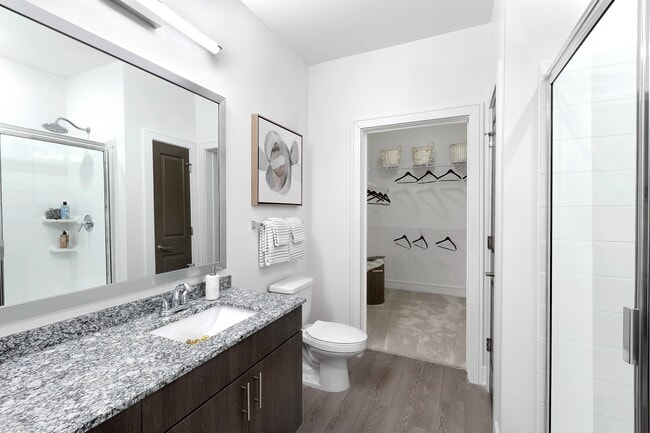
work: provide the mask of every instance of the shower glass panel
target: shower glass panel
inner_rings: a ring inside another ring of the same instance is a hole
[[[110,283],[110,246],[107,228],[107,202],[106,151],[64,143],[37,140],[30,138],[2,134],[0,138],[0,164],[2,231],[4,250],[2,281],[3,303],[11,305],[74,292]],[[51,208],[59,208],[64,201],[68,203],[70,210],[70,220],[55,219],[45,213]],[[64,231],[69,235],[69,246],[61,249],[60,238]],[[94,225],[82,227],[83,218],[88,214]]]
[[[634,433],[634,367],[624,362],[622,356],[623,307],[635,306],[635,260],[636,138],[637,0],[616,0],[609,7],[552,83],[552,106],[551,171],[552,177],[550,249],[551,275],[550,297],[551,313],[550,369],[550,429],[551,433],[601,432]]]

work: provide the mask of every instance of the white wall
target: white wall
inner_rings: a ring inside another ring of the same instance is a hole
[[[315,278],[313,316],[323,319],[351,323],[350,293],[361,289],[351,283],[351,241],[352,223],[352,200],[352,123],[359,120],[481,103],[487,98],[493,75],[491,67],[494,63],[494,30],[490,24],[316,65],[309,68],[309,128],[312,153],[305,153],[314,180],[309,195],[319,198],[312,203],[312,243],[309,261],[312,274]]]
[[[66,84],[65,79],[59,76],[42,71],[2,57],[0,57],[0,93],[2,97],[2,104],[0,104],[0,118],[3,123],[28,128],[41,129],[43,123],[53,122],[65,112],[66,107],[65,102]]]
[[[497,40],[496,51],[502,51],[504,87],[498,94],[502,99],[498,129],[501,133],[497,143],[497,217],[496,250],[495,308],[498,312],[495,338],[495,423],[501,433],[536,431],[540,427],[544,408],[537,395],[545,391],[538,386],[538,327],[545,324],[537,322],[540,315],[538,304],[538,259],[544,247],[539,241],[539,133],[538,79],[540,62],[549,62],[554,59],[588,4],[587,0],[556,0],[541,2],[533,0],[496,1],[494,22],[503,23],[503,38]]]
[[[228,273],[232,274],[234,286],[263,290],[269,283],[294,273],[306,273],[305,261],[301,261],[262,269],[257,268],[257,232],[250,229],[250,220],[261,220],[268,216],[298,216],[309,222],[311,159],[305,160],[304,203],[303,207],[276,207],[270,206],[250,207],[250,114],[260,113],[293,130],[303,133],[305,137],[305,155],[312,151],[307,135],[307,66],[299,56],[275,36],[239,0],[226,0],[218,2],[203,0],[189,2],[170,0],[166,4],[219,42],[225,49],[215,57],[167,25],[155,31],[111,3],[101,1],[33,0],[32,3],[211,90],[227,98],[226,127],[227,159],[227,247]],[[77,308],[51,316],[59,319],[108,304],[103,302],[92,306]],[[20,323],[0,330],[0,334],[21,329]],[[31,326],[48,321],[47,316],[27,322]],[[311,244],[309,239],[306,253],[310,254]]]
[[[367,175],[368,183],[389,188],[390,206],[367,204],[368,244],[368,255],[386,255],[385,279],[387,287],[461,296],[466,296],[467,245],[466,240],[467,212],[467,185],[466,181],[436,182],[424,184],[401,184],[394,181],[408,171],[418,177],[423,176],[428,170],[439,176],[451,168],[463,177],[467,172],[466,164],[450,165],[449,144],[467,142],[467,123],[463,122],[395,130],[368,134],[367,145],[369,171]],[[380,150],[391,149],[402,146],[402,166],[412,165],[412,147],[425,146],[434,141],[434,164],[439,167],[387,169],[381,168]],[[411,242],[422,234],[429,245],[428,249],[413,247],[407,250],[395,244],[393,240],[405,234]],[[458,247],[458,251],[450,251],[436,247],[435,242],[442,240],[448,235]]]

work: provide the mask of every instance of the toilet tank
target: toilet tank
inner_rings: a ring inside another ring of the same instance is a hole
[[[294,295],[300,297],[305,298],[306,302],[302,306],[302,323],[303,325],[307,324],[311,309],[313,279],[309,277],[300,276],[298,277],[289,277],[274,283],[269,286],[269,292],[290,295]]]

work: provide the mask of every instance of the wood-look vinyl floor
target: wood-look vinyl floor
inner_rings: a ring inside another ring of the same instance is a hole
[[[303,423],[298,432],[303,433],[492,433],[492,420],[489,394],[483,388],[468,383],[466,371],[394,355],[367,350],[362,358],[354,358],[348,361],[351,386],[347,391],[339,393],[328,393],[303,386]]]

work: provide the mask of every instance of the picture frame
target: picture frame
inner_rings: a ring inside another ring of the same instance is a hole
[[[251,119],[251,205],[279,205],[302,206],[303,174],[303,136],[258,114],[252,114]]]

